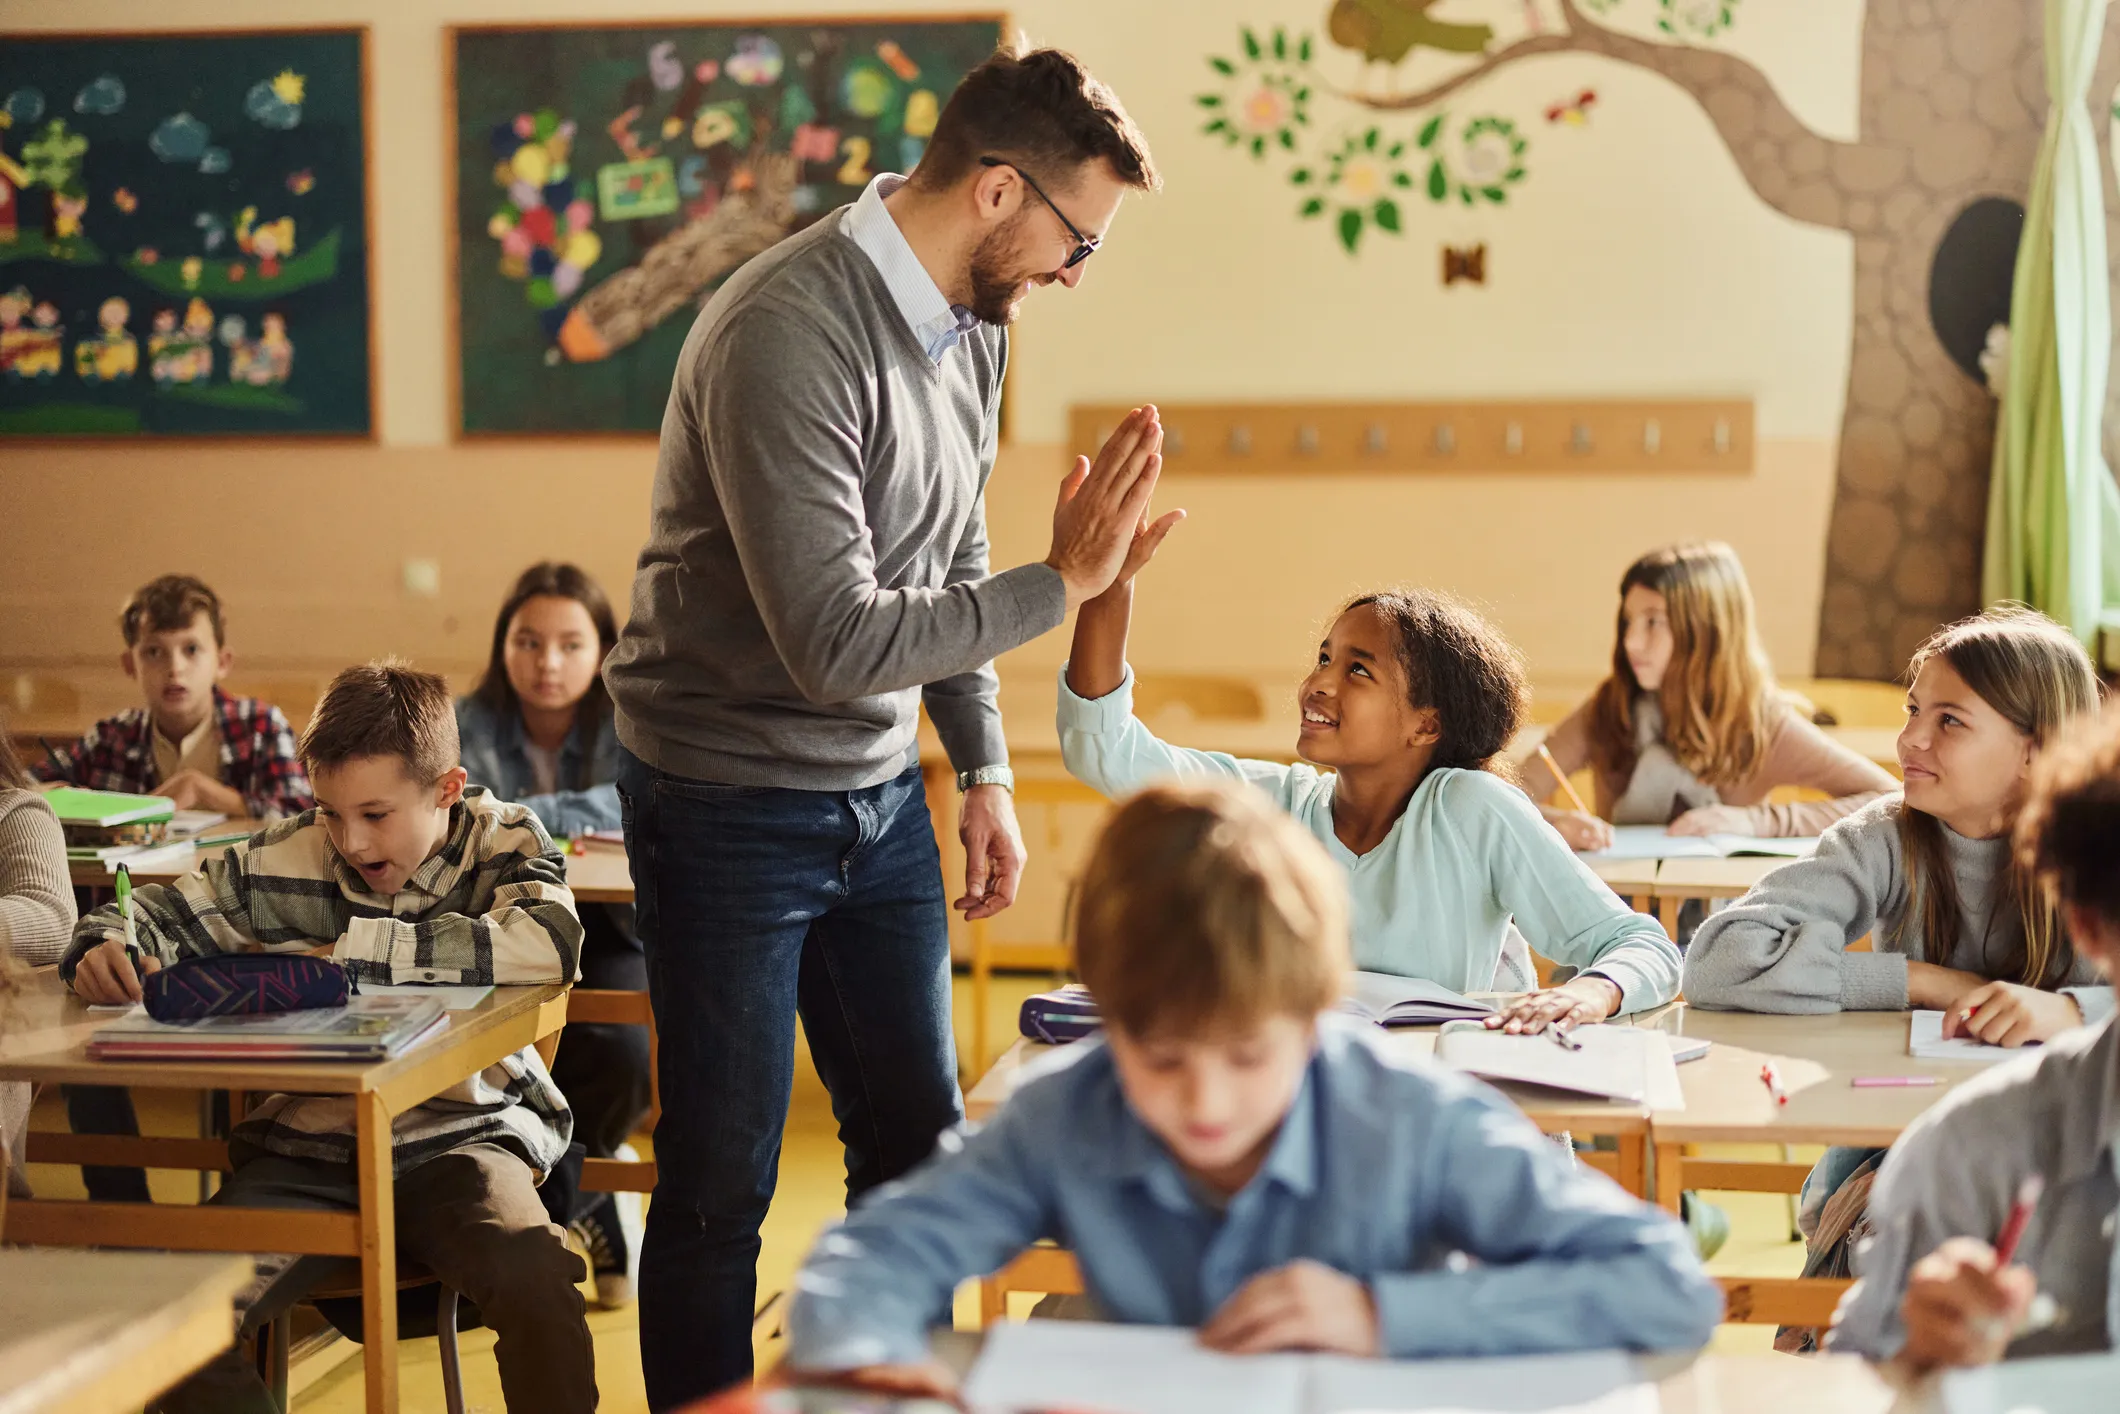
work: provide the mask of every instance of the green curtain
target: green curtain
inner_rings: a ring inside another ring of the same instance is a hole
[[[2120,608],[2120,492],[2101,454],[2101,428],[2112,340],[2103,190],[2096,139],[2086,101],[2104,32],[2109,0],[2046,0],[2045,49],[2049,115],[2034,174],[2013,282],[2009,370],[1996,433],[1983,572],[1985,601],[2018,600],[2037,606],[2092,644],[2102,612]]]

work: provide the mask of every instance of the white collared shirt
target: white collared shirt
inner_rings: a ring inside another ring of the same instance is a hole
[[[914,337],[933,361],[939,362],[978,321],[968,308],[950,304],[911,248],[883,200],[908,180],[902,175],[885,173],[875,176],[843,218],[842,230],[866,253],[877,268]]]

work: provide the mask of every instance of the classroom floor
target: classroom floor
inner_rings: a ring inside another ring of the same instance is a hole
[[[844,1211],[843,1166],[827,1095],[804,1050],[799,1056],[776,1197],[765,1225],[759,1271],[760,1300],[785,1289],[818,1228]],[[1718,1274],[1796,1276],[1802,1268],[1802,1247],[1789,1240],[1786,1200],[1774,1195],[1718,1194],[1713,1197],[1732,1215],[1730,1241],[1709,1267]],[[643,1414],[646,1409],[638,1356],[636,1308],[591,1312],[602,1410],[607,1414]],[[342,1362],[323,1370],[300,1371],[294,1407],[301,1414],[357,1414],[364,1409],[362,1367],[356,1346],[341,1342]],[[400,1346],[400,1391],[403,1414],[444,1414],[436,1341],[406,1340]],[[491,1351],[493,1335],[482,1328],[460,1336],[467,1410],[472,1414],[502,1414],[504,1407]],[[1015,1035],[1015,1015],[1023,997],[1051,984],[1044,976],[996,977],[991,1003],[990,1034],[999,1039]],[[196,1134],[196,1116],[188,1103],[174,1097],[159,1104],[143,1096],[141,1126],[149,1133]],[[1755,1353],[1771,1349],[1772,1327],[1731,1325],[1720,1328],[1711,1348],[1722,1353]],[[77,1169],[31,1164],[28,1175],[42,1197],[82,1198]],[[158,1201],[179,1201],[194,1188],[192,1175],[157,1171],[150,1180]],[[955,990],[960,1054],[970,1047],[969,980],[959,977]],[[1779,1152],[1764,1146],[1707,1146],[1715,1158],[1779,1158]],[[38,1128],[64,1126],[63,1109],[47,1094],[34,1121]],[[959,1299],[960,1318],[977,1314],[969,1284]],[[760,1350],[761,1364],[771,1364],[779,1352],[771,1343]]]

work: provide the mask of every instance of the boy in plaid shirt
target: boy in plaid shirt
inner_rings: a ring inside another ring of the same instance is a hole
[[[442,678],[385,662],[342,671],[327,690],[304,736],[300,755],[316,780],[317,808],[269,827],[169,886],[143,886],[132,895],[145,976],[185,957],[244,951],[300,951],[322,942],[355,979],[461,984],[573,982],[583,935],[558,850],[530,810],[465,786],[452,700]],[[395,1119],[393,1138],[398,1247],[476,1305],[497,1336],[496,1359],[510,1411],[583,1411],[596,1407],[592,1349],[578,1284],[587,1271],[548,1216],[535,1188],[568,1148],[573,1118],[535,1050],[527,1047]],[[235,1167],[215,1203],[345,1211],[359,1206],[351,1106],[347,1097],[273,1095],[236,1126],[230,1148]],[[89,1002],[136,1001],[141,993],[114,904],[82,919],[60,975]],[[226,1354],[163,1398],[165,1414],[272,1410],[271,1394],[240,1350]],[[318,1285],[340,1259],[263,1257],[243,1323],[253,1333]]]
[[[166,574],[138,590],[121,611],[120,623],[126,644],[122,665],[144,690],[145,705],[99,722],[78,743],[52,752],[54,759],[32,767],[38,778],[103,790],[161,794],[173,798],[179,808],[212,810],[234,817],[272,819],[300,813],[311,805],[311,791],[288,722],[275,705],[222,693],[218,685],[232,667],[221,603],[210,588],[194,577]]]

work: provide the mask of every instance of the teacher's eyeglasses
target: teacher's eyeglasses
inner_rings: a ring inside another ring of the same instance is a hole
[[[980,159],[981,165],[990,168],[1007,167],[1020,177],[1059,220],[1076,244],[1061,269],[1071,269],[1079,265],[1097,251],[1101,245],[1101,238],[1085,235],[1060,209],[1031,176],[1013,163],[997,157],[985,156]]]

